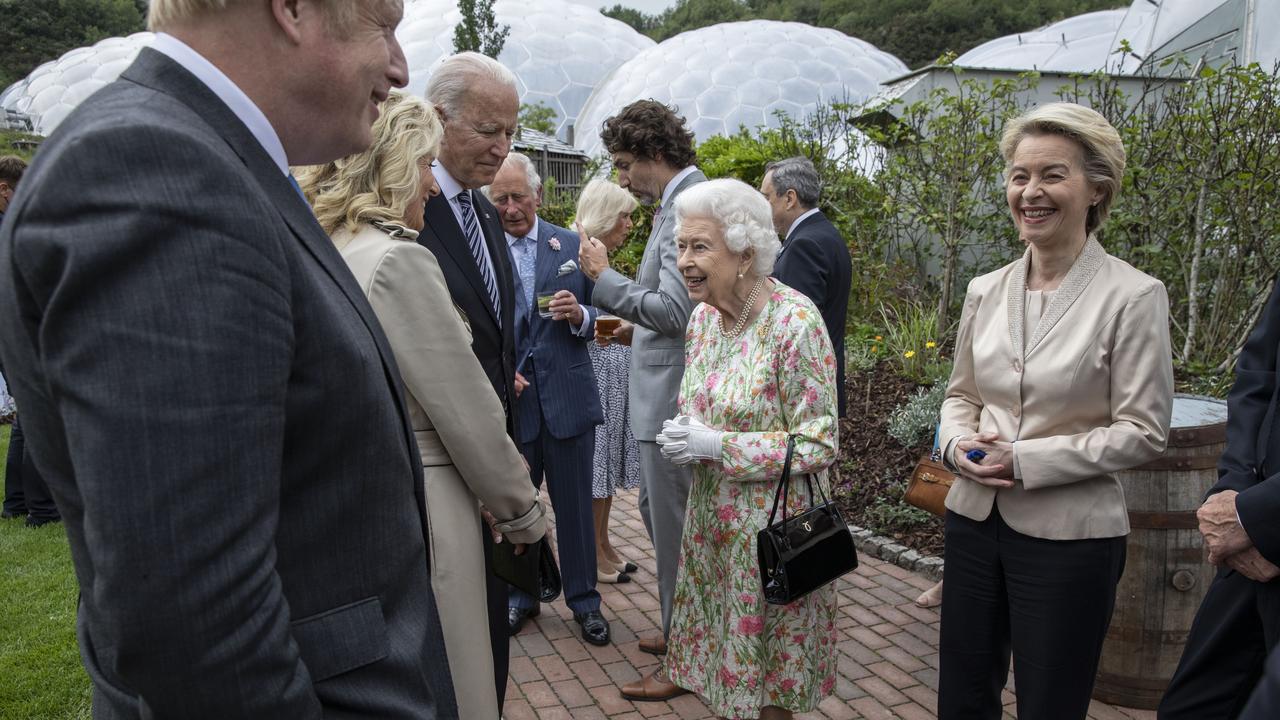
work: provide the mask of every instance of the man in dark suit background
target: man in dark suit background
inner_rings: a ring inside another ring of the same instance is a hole
[[[852,273],[851,261],[847,245],[837,229],[819,209],[820,179],[811,161],[804,157],[793,157],[767,164],[760,190],[771,205],[774,227],[784,241],[773,271],[774,278],[808,296],[820,310],[835,351],[837,366],[837,390],[839,417],[845,417],[846,405],[844,336]]]
[[[15,519],[26,518],[26,526],[36,528],[61,519],[47,486],[26,449],[25,438],[19,417],[15,415],[13,420],[7,456],[3,507],[0,516],[5,519]],[[0,223],[4,216],[28,164],[17,156],[2,156],[0,160]]]
[[[1219,480],[1196,515],[1212,563],[1221,566],[1193,622],[1179,665],[1157,713],[1162,720],[1213,720],[1239,716],[1263,671],[1265,658],[1280,642],[1280,530],[1280,422],[1276,421],[1280,354],[1280,284],[1278,280],[1260,320],[1246,342],[1237,361],[1235,382],[1229,395],[1226,446],[1218,464]]]
[[[400,0],[151,0],[149,22],[158,35],[119,79],[80,105],[44,144],[0,226],[0,356],[23,412],[29,447],[63,514],[79,586],[78,634],[97,718],[453,718],[457,715],[429,574],[421,467],[390,348],[361,290],[292,182],[288,165],[323,163],[366,148],[379,101],[408,81],[405,59],[392,31],[402,16]]]
[[[508,154],[518,123],[519,103],[514,75],[498,62],[479,53],[463,52],[446,59],[434,71],[426,87],[426,100],[434,105],[445,127],[434,173],[441,192],[426,203],[424,228],[417,239],[436,255],[453,300],[467,316],[473,336],[472,348],[507,412],[508,433],[516,440],[514,404],[524,382],[515,375],[514,304],[512,266],[497,211],[479,189],[491,183]],[[490,641],[494,659],[496,693],[500,710],[504,702],[509,662],[509,642],[507,586],[489,570],[487,591]],[[486,563],[490,558],[492,538],[485,533]]]
[[[542,182],[528,157],[512,152],[486,192],[499,212],[514,271],[515,332],[517,372],[526,384],[516,402],[518,440],[535,485],[541,486],[544,474],[556,517],[556,535],[565,599],[587,642],[600,646],[609,643],[611,629],[600,611],[591,498],[591,485],[596,426],[604,421],[587,345],[594,336],[595,308],[582,305],[592,292],[593,284],[577,269],[578,235],[540,219],[536,214],[542,200]],[[510,634],[518,633],[526,619],[539,614],[539,600],[513,587],[509,601]],[[541,295],[553,295],[549,306],[550,318],[541,317],[536,299]]]

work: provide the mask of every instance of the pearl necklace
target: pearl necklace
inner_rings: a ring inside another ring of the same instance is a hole
[[[764,278],[760,278],[756,282],[748,294],[738,318],[731,330],[725,330],[723,323],[723,314],[719,319],[718,326],[721,336],[727,339],[736,339],[744,330],[749,314],[755,303],[764,282]]]

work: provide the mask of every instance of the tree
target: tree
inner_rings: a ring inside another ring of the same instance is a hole
[[[520,107],[519,123],[522,128],[526,128],[550,135],[554,135],[557,127],[557,115],[554,109],[540,101],[534,104],[522,103]]]
[[[498,27],[493,9],[494,0],[459,0],[458,7],[463,19],[455,28],[453,42],[455,52],[471,51],[478,52],[496,59],[502,50],[510,30],[509,24]]]
[[[55,59],[70,50],[95,43],[108,37],[125,35],[145,30],[144,12],[136,0],[0,0],[0,45],[0,89],[20,80],[42,63]]]
[[[647,14],[634,8],[626,7],[621,4],[616,4],[611,7],[602,9],[600,13],[625,23],[638,32],[649,35],[659,24],[659,16]]]

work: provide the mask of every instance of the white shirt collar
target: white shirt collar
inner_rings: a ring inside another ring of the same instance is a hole
[[[536,241],[539,236],[539,219],[535,214],[534,222],[529,231],[525,236],[517,238],[509,233],[503,232],[506,238],[509,246],[513,246],[519,241],[526,237],[533,239],[536,247]]]
[[[285,175],[289,175],[289,164],[287,156],[278,135],[261,109],[229,78],[218,68],[192,48],[175,37],[166,33],[156,33],[152,48],[168,57],[190,72],[220,99],[246,127]]]
[[[441,163],[437,161],[432,166],[432,172],[440,188],[442,194],[452,203],[456,202],[457,195],[466,190],[449,172]]]
[[[661,200],[660,207],[665,209],[669,200],[675,189],[687,177],[699,169],[692,165],[685,168],[675,175],[669,182],[664,189]]]
[[[819,207],[815,207],[808,210],[795,219],[788,229],[784,240],[789,239],[799,225],[807,218],[819,212]]]

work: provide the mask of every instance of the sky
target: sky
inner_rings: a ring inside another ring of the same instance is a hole
[[[569,0],[569,2],[586,6],[597,10],[617,4],[637,9],[647,14],[657,14],[675,4],[675,0]]]

